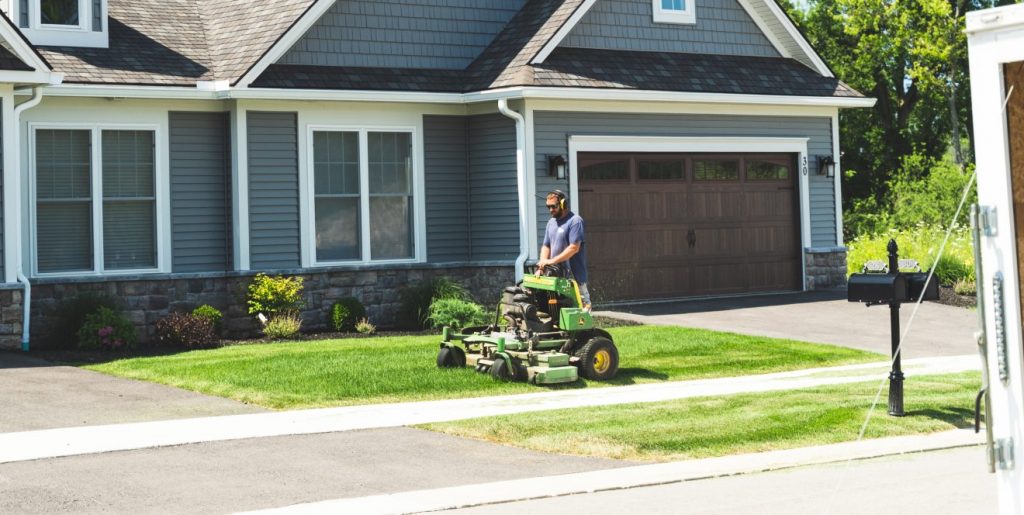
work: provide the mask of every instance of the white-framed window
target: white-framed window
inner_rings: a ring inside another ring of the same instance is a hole
[[[160,272],[159,206],[164,202],[156,150],[158,131],[154,126],[60,126],[32,125],[31,168],[33,271],[36,276],[60,276]]]
[[[83,0],[13,0],[11,4],[13,9],[12,16],[26,37],[35,45],[86,47],[95,47],[104,48],[108,47],[107,1]]]
[[[692,24],[696,23],[695,8],[695,4],[696,0],[653,0],[653,22],[662,23]]]
[[[313,264],[318,265],[353,263],[414,261],[416,257],[416,236],[419,230],[414,214],[416,206],[414,152],[415,130],[410,128],[367,128],[309,127],[310,178],[311,221],[306,229],[311,231]]]

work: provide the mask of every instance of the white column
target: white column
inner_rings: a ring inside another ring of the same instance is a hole
[[[18,128],[15,124],[13,85],[0,85],[0,107],[2,119],[3,184],[3,247],[4,283],[13,283],[17,281],[18,260],[21,250],[20,239],[21,235],[20,224],[21,217],[19,213],[21,184],[21,169],[17,158],[18,154],[17,147],[20,143]]]
[[[244,103],[237,100],[232,108],[231,119],[232,153],[232,189],[233,209],[232,213],[233,229],[233,247],[234,269],[242,271],[250,269],[249,218],[249,210],[247,128],[247,118]]]

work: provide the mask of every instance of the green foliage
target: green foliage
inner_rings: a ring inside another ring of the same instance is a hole
[[[483,307],[475,303],[456,298],[441,298],[433,301],[429,308],[429,319],[435,329],[444,327],[459,328],[484,324],[487,320],[487,314]]]
[[[97,311],[86,316],[81,328],[77,332],[79,349],[102,350],[121,350],[134,348],[137,340],[137,333],[133,324],[121,314],[107,307],[100,307]]]
[[[255,315],[261,313],[272,319],[281,314],[295,313],[304,305],[301,296],[303,277],[268,276],[261,273],[256,275],[253,281],[248,288],[248,314]]]
[[[366,310],[362,303],[357,299],[353,297],[346,297],[340,299],[332,305],[331,314],[331,319],[332,327],[335,331],[344,332],[350,332],[355,330],[357,322],[366,317]]]
[[[158,340],[166,345],[191,349],[211,346],[216,343],[216,335],[212,319],[205,316],[198,315],[194,313],[171,313],[156,322],[155,327]]]
[[[272,339],[282,339],[289,338],[297,334],[300,330],[302,321],[300,316],[296,313],[290,312],[279,313],[279,314],[268,320],[263,329],[265,335]]]
[[[402,288],[399,292],[399,302],[398,323],[400,327],[408,329],[419,330],[429,327],[429,312],[431,303],[438,299],[451,298],[470,301],[471,297],[465,288],[457,282],[447,277],[439,277]]]
[[[921,224],[911,229],[893,229],[880,234],[859,236],[847,244],[848,249],[847,260],[849,273],[857,273],[861,271],[865,262],[872,260],[888,261],[887,245],[890,239],[895,239],[898,246],[900,259],[916,259],[923,270],[929,270],[934,265],[941,284],[953,284],[956,280],[964,278],[973,278],[973,247],[970,232],[966,227],[958,227],[954,229],[946,246],[943,257],[936,262],[936,257],[946,233],[943,228]]]
[[[65,349],[76,348],[79,344],[77,338],[79,330],[85,321],[87,316],[97,312],[100,308],[105,307],[115,311],[119,306],[117,300],[109,296],[93,292],[84,292],[61,302],[54,307],[51,314],[49,325],[49,335],[48,342],[51,347]]]
[[[955,282],[953,286],[954,292],[959,295],[975,296],[977,293],[976,283],[974,279],[962,279]]]
[[[355,327],[356,331],[362,334],[367,335],[373,335],[376,331],[376,326],[369,322],[368,318],[363,318],[356,323]]]
[[[219,334],[221,329],[221,324],[223,317],[223,315],[221,311],[210,305],[204,304],[194,309],[191,314],[196,317],[208,320],[212,325],[215,332]]]

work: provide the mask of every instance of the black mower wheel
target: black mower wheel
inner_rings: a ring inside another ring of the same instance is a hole
[[[583,377],[590,380],[605,381],[614,378],[618,370],[619,358],[616,346],[610,339],[602,336],[596,336],[587,341],[585,345],[575,352],[575,356],[579,357],[578,369]]]
[[[437,358],[437,366],[440,368],[460,368],[466,366],[466,357],[464,351],[457,347],[443,347],[439,352]]]
[[[490,368],[490,374],[495,380],[508,381],[513,380],[513,373],[510,367],[510,364],[506,362],[504,358],[496,357],[493,362]]]

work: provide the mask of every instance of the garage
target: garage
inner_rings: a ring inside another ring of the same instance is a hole
[[[581,152],[576,156],[579,211],[586,221],[586,240],[590,287],[596,300],[604,302],[798,290],[802,287],[801,235],[797,181],[797,153],[719,153]]]

